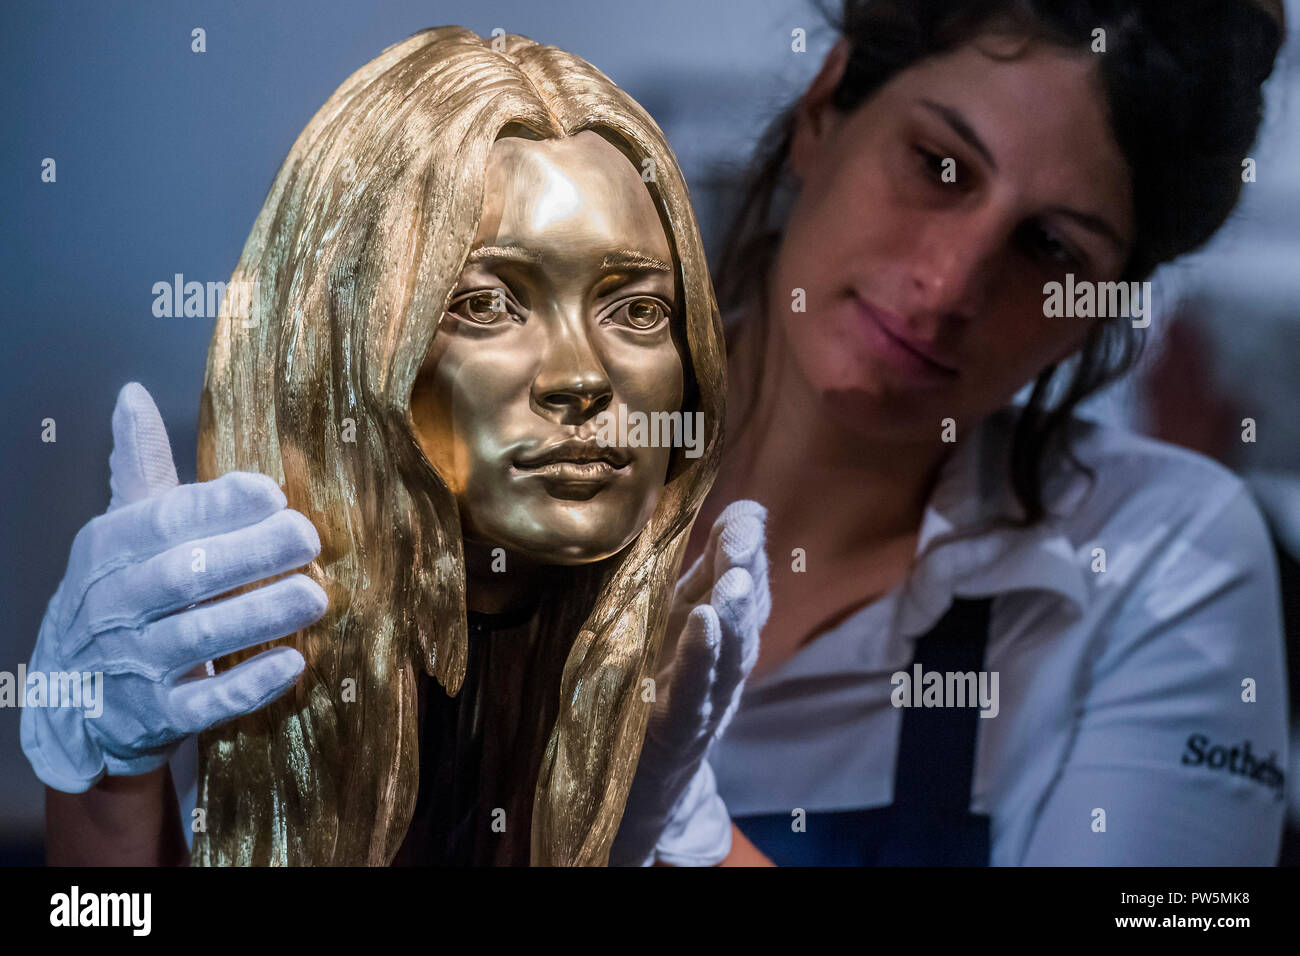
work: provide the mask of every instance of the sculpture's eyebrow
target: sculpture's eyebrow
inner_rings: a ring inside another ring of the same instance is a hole
[[[487,261],[510,261],[537,264],[541,262],[541,255],[535,251],[516,245],[506,246],[483,246],[471,251],[468,257],[467,263],[477,263]]]
[[[615,271],[636,272],[659,272],[670,274],[674,271],[670,264],[656,257],[625,249],[621,249],[604,254],[599,268],[603,272]],[[483,246],[471,251],[467,260],[468,264],[487,262],[515,262],[536,265],[541,264],[544,258],[541,253],[523,246],[511,244],[503,246]]]
[[[602,271],[616,270],[646,272],[660,272],[669,274],[673,272],[671,265],[658,258],[629,250],[618,250],[607,254],[602,258],[601,267]]]

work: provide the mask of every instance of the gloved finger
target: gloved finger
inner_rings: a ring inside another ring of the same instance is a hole
[[[207,661],[295,633],[321,618],[329,604],[325,591],[307,576],[297,573],[259,588],[218,602],[205,604],[162,618],[141,631],[122,629],[101,635],[90,646],[87,665],[108,673],[132,672],[156,681],[177,677]]]
[[[712,591],[710,604],[718,615],[725,643],[737,647],[737,640],[746,633],[757,630],[754,583],[748,571],[744,568],[737,567],[729,570],[719,578]]]
[[[669,612],[666,632],[670,637],[681,634],[685,627],[688,616],[694,608],[703,602],[712,583],[707,574],[701,575],[701,569],[711,569],[713,562],[713,555],[716,544],[716,538],[712,532],[703,552],[676,584]]]
[[[168,709],[175,719],[176,729],[186,734],[197,733],[240,716],[256,711],[282,695],[292,687],[305,667],[305,660],[295,648],[278,646],[241,663],[229,670],[210,677],[179,683],[168,694]]]
[[[692,607],[704,601],[717,578],[732,566],[751,563],[756,553],[763,563],[763,574],[766,575],[766,560],[763,554],[763,540],[766,512],[762,505],[750,500],[739,500],[728,505],[714,522],[702,553],[677,583],[669,619],[669,633],[678,633]]]
[[[761,628],[769,618],[771,605],[770,599],[768,562],[765,550],[765,510],[754,502],[736,502],[752,506],[729,523],[719,543],[719,559],[715,567],[715,581],[721,579],[732,568],[744,568],[751,580],[750,597],[756,627]]]
[[[310,562],[320,553],[320,537],[307,517],[287,508],[250,527],[207,538],[190,541],[141,563],[124,568],[98,581],[88,590],[85,603],[86,631],[95,634],[117,627],[135,627],[191,604],[224,594],[232,589],[298,568]]]
[[[766,512],[763,506],[754,501],[742,500],[734,502],[725,509],[719,520],[723,525],[719,537],[713,572],[714,582],[732,567],[749,567],[763,552]]]
[[[706,604],[691,611],[682,634],[671,669],[666,705],[657,708],[650,718],[655,737],[668,749],[683,748],[704,737],[707,729],[710,707],[710,688],[714,678],[722,636],[716,613]]]
[[[674,605],[681,605],[688,608],[702,602],[713,583],[713,569],[719,539],[726,525],[726,508],[711,527],[705,546],[700,555],[687,571],[678,579],[674,594]]]
[[[112,417],[114,444],[109,460],[111,496],[109,511],[159,494],[176,487],[179,483],[166,430],[155,403],[146,389],[138,383],[130,382],[120,390]]]
[[[232,531],[257,523],[285,508],[288,500],[270,476],[248,472],[231,472],[211,481],[181,485],[160,495],[116,509],[86,522],[74,539],[65,579],[84,589],[105,574],[148,559],[186,542]]]
[[[714,586],[712,605],[719,619],[722,639],[716,675],[711,690],[711,721],[709,730],[710,736],[717,736],[737,699],[736,691],[742,686],[757,657],[759,629],[755,619],[753,582],[745,568],[731,568]]]

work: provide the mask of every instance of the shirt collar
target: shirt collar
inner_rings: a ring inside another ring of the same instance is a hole
[[[1087,486],[1073,469],[1057,469],[1044,483],[1044,501],[1049,514],[1029,527],[1016,526],[998,518],[1014,520],[1024,515],[1009,482],[1008,457],[1016,410],[1008,408],[989,417],[971,434],[961,440],[945,462],[925,510],[919,534],[913,571],[900,590],[895,627],[902,636],[915,636],[930,630],[957,597],[983,597],[1018,591],[1043,591],[1057,595],[1081,613],[1090,594],[1084,570],[1061,521],[1080,503]]]

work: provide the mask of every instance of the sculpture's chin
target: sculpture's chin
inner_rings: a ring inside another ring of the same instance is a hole
[[[632,493],[631,487],[594,487],[588,482],[567,483],[549,480],[528,485],[522,494],[516,487],[513,494],[467,500],[461,503],[462,526],[466,541],[472,540],[491,553],[501,548],[506,556],[505,569],[512,568],[511,556],[531,566],[573,566],[600,562],[624,550],[648,523],[660,497],[659,491]]]
[[[599,562],[618,554],[634,540],[640,528],[624,533],[596,537],[582,536],[567,540],[559,535],[552,536],[543,544],[532,545],[513,541],[507,552],[533,565],[578,566]]]

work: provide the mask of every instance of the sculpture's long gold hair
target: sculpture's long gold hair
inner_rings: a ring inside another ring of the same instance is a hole
[[[705,449],[698,459],[677,458],[649,525],[603,576],[591,610],[571,641],[555,697],[556,716],[538,773],[532,812],[531,859],[534,864],[604,864],[624,806],[649,713],[640,682],[652,674],[686,537],[716,468],[720,447],[724,377],[721,326],[686,185],[662,133],[646,113],[601,73],[578,58],[516,35],[487,40],[457,26],[426,30],[396,44],[347,79],[300,134],[277,176],[243,251],[231,284],[257,282],[253,314],[246,318],[224,306],[211,342],[199,426],[199,479],[238,469],[270,474],[321,533],[322,554],[307,570],[331,598],[321,622],[282,641],[300,649],[309,666],[294,690],[264,709],[201,735],[199,804],[206,812],[206,831],[196,834],[193,857],[197,864],[388,864],[408,831],[418,789],[418,670],[421,666],[454,695],[460,688],[467,662],[465,573],[456,503],[415,440],[408,408],[412,387],[477,230],[489,150],[515,123],[546,139],[594,128],[655,177],[648,183],[675,251],[695,409],[704,413]],[[266,648],[218,661],[221,670]],[[354,703],[343,700],[347,679],[354,681]]]

